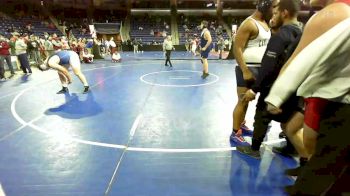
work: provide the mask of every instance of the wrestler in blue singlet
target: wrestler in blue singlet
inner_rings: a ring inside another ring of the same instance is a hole
[[[201,51],[201,57],[204,58],[208,58],[208,56],[210,52],[212,49],[213,44],[211,43],[205,51]],[[202,32],[200,44],[201,48],[204,48],[206,45],[208,41],[208,40],[205,39],[204,36],[205,31],[208,31],[206,30]]]
[[[54,55],[57,55],[60,59],[60,60],[59,64],[62,65],[69,65],[70,63],[70,59],[72,55],[77,54],[73,51],[69,51],[63,50],[58,52]]]

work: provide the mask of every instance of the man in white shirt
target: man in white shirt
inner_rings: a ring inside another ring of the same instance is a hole
[[[16,52],[17,55],[21,65],[21,68],[25,75],[26,74],[32,74],[32,70],[31,70],[27,54],[26,49],[27,51],[27,44],[25,43],[25,39],[27,36],[28,35],[23,35],[19,37],[15,44]],[[18,34],[14,34],[14,36],[18,36],[20,34],[16,33]]]
[[[116,42],[115,44],[114,39],[115,38],[111,37],[109,43],[109,45],[111,49],[111,55],[113,55],[116,51]]]
[[[110,44],[108,40],[107,39],[104,41],[105,47],[105,54],[109,54],[110,52]]]
[[[117,63],[121,62],[121,56],[119,52],[117,50],[112,56],[112,62],[119,62]]]
[[[171,68],[172,66],[172,64],[170,60],[171,52],[172,50],[176,50],[175,49],[172,42],[171,37],[169,34],[164,41],[163,44],[163,52],[165,52],[166,61],[165,62],[165,66],[169,66],[168,63],[169,62]]]

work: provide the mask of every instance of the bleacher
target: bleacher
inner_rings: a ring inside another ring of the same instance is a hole
[[[89,31],[89,28],[86,24],[86,33],[84,34],[81,33],[80,26],[83,25],[83,20],[80,18],[63,18],[65,19],[61,21],[65,21],[66,28],[71,28],[71,32],[72,32],[75,38],[84,38],[89,39],[87,38],[92,38],[92,37]],[[77,26],[73,25],[73,28],[69,27],[73,24],[77,24],[75,25]],[[60,23],[59,21],[59,25],[64,25]]]
[[[163,43],[163,42],[165,38],[162,34],[164,30],[167,32],[167,35],[170,35],[171,33],[170,21],[166,21],[169,27],[168,29],[165,28],[163,20],[162,22],[155,22],[140,20],[133,19],[131,20],[131,24],[130,35],[131,39],[135,39],[139,40],[141,37],[143,44],[149,44],[153,42],[154,41],[158,43]],[[151,30],[153,30],[154,34],[151,34]],[[138,29],[142,26],[143,30]]]
[[[171,28],[170,21],[166,21],[169,27],[170,28],[166,29],[163,20],[161,22],[152,20],[147,21],[135,18],[136,19],[131,20],[131,26],[130,35],[131,39],[142,39],[143,44],[149,45],[153,42],[162,43],[164,40],[163,33],[164,29],[169,36],[171,33]],[[6,36],[10,36],[11,32],[7,30],[13,26],[14,31],[26,31],[26,25],[30,23],[32,26],[31,32],[36,35],[43,36],[45,32],[51,34],[55,33],[59,36],[64,35],[56,28],[49,28],[42,20],[35,18],[30,18],[30,17],[18,19],[6,18],[2,17],[0,20],[0,33]],[[189,37],[200,36],[201,30],[197,27],[199,26],[199,22],[193,20],[189,20],[186,25],[191,30],[187,33]],[[180,20],[178,23],[179,39],[179,44],[181,45],[185,44],[186,40],[185,33],[185,27],[184,29],[183,24]],[[86,34],[82,35],[79,28],[73,28],[72,32],[76,38],[92,38],[88,30]],[[214,29],[209,28],[214,42],[217,42],[218,37]],[[229,37],[225,31],[223,31],[223,35],[224,39],[229,39]],[[151,34],[151,30],[153,30],[153,34]],[[68,23],[73,22],[68,20]],[[143,29],[138,29],[141,27]]]
[[[92,38],[92,36],[89,32],[88,30],[87,33],[86,33],[82,35],[79,29],[78,28],[74,28],[73,27],[72,32],[75,38],[84,38],[89,39],[87,38]]]
[[[49,28],[42,20],[34,18],[28,18],[15,19],[9,18],[0,18],[0,33],[4,34],[6,36],[10,36],[11,32],[15,31],[19,32],[26,33],[27,31],[26,25],[30,23],[32,25],[31,32],[31,33],[39,36],[43,36],[45,31],[46,32],[50,34],[56,33],[59,37],[63,34],[55,27],[53,28]],[[12,31],[7,30],[13,27]]]
[[[199,29],[200,21],[197,22],[192,20],[189,20],[189,21],[186,25],[189,30],[188,34],[187,32],[189,38],[195,36],[200,36],[201,34],[201,30]],[[179,40],[180,45],[185,44],[186,40],[185,34],[186,34],[184,26],[184,24],[180,22],[178,22]],[[217,42],[218,38],[218,36],[214,29],[208,28],[210,31],[213,41],[213,42]],[[225,40],[230,38],[229,37],[229,36],[223,28],[222,35]],[[214,27],[217,28],[217,26]]]

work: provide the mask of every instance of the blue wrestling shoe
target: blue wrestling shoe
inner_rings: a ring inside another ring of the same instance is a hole
[[[240,128],[242,131],[242,135],[245,136],[253,136],[253,132],[250,128],[245,125],[245,120],[244,123],[243,121],[240,127]]]
[[[244,138],[242,134],[242,130],[241,129],[237,131],[235,134],[233,131],[230,137],[230,141],[234,143],[237,146],[250,146],[250,145]]]

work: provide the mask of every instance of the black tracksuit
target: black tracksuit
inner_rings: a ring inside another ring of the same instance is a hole
[[[254,119],[254,131],[252,143],[252,150],[259,150],[260,146],[266,135],[269,123],[273,120],[284,123],[288,121],[291,116],[297,111],[301,109],[298,108],[299,97],[294,96],[290,99],[281,107],[283,112],[279,115],[273,115],[268,113],[266,109],[267,105],[264,100],[267,96],[274,82],[277,78],[281,69],[285,63],[291,55],[296,47],[300,39],[302,32],[301,26],[288,24],[281,27],[279,32],[272,36],[268,44],[261,64],[261,68],[252,89],[255,93],[260,92],[260,96],[257,103],[255,116]]]

